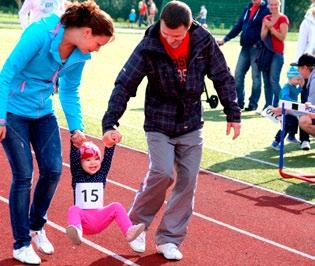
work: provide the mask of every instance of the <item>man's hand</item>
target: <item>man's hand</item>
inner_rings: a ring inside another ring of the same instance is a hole
[[[232,137],[233,141],[234,140],[240,135],[241,123],[233,122],[227,122],[226,136],[227,135],[229,135],[232,127],[234,131],[233,139]]]
[[[0,143],[6,136],[6,126],[0,126]]]
[[[220,46],[221,46],[225,43],[224,39],[220,40],[216,40],[217,44]]]
[[[78,130],[77,130],[71,135],[71,139],[73,143],[73,144],[76,148],[80,148],[82,144],[82,143],[86,141],[86,137],[84,133],[82,131]]]
[[[105,132],[103,136],[102,140],[105,146],[109,148],[116,144],[120,142],[122,138],[122,136],[119,131],[115,130],[112,130]]]

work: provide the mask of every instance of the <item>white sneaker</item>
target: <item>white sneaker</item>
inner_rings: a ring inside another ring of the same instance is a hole
[[[82,243],[82,230],[76,226],[70,225],[66,228],[66,233],[68,237],[74,244],[79,245]]]
[[[140,224],[130,226],[128,229],[127,233],[126,234],[126,238],[128,242],[130,242],[136,239],[145,229],[145,225],[144,223],[140,223]]]
[[[13,258],[23,263],[30,264],[35,264],[37,265],[41,263],[41,259],[40,258],[35,252],[31,244],[30,246],[25,246],[19,249],[14,249],[13,252]]]
[[[46,235],[46,233],[44,229],[42,229],[38,231],[31,231],[32,240],[34,243],[37,249],[42,252],[49,255],[54,253],[54,248],[50,241],[48,239]]]
[[[159,254],[163,254],[166,259],[173,260],[181,260],[183,257],[182,253],[178,250],[178,248],[175,244],[171,243],[165,243],[167,244],[159,245],[157,247],[157,251]]]
[[[300,144],[302,145],[300,146],[302,150],[310,150],[311,146],[310,147],[310,142],[308,141],[304,141]]]
[[[145,252],[146,244],[145,240],[146,236],[146,234],[144,230],[136,239],[130,242],[129,243],[130,247],[135,251],[141,253]]]

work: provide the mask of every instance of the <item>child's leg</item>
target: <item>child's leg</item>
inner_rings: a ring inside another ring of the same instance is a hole
[[[290,137],[295,137],[293,136],[297,133],[298,125],[298,119],[294,116],[290,115],[286,115],[286,119],[287,123],[286,122],[287,126],[286,124],[288,131],[288,133]]]
[[[75,226],[81,229],[82,228],[81,223],[81,213],[80,215],[81,209],[79,207],[75,206],[71,206],[68,210],[67,217],[68,224],[71,225]]]
[[[86,230],[87,235],[88,234],[93,234],[98,233],[105,229],[106,228],[115,220],[125,237],[129,228],[132,224],[125,209],[121,204],[117,202],[114,202],[110,204],[101,209],[94,210],[93,215],[93,231],[90,227],[91,230]],[[83,226],[85,227],[84,225],[84,221],[82,221]]]

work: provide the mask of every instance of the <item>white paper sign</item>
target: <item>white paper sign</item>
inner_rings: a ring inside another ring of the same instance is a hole
[[[102,182],[98,183],[76,183],[75,194],[75,206],[77,206],[83,209],[91,209],[102,208],[103,206],[103,200],[104,186]]]
[[[275,108],[272,106],[268,106],[268,107],[264,109],[261,113],[261,115],[268,118],[275,123],[277,123],[281,122],[281,114],[279,115],[276,114],[271,110]]]

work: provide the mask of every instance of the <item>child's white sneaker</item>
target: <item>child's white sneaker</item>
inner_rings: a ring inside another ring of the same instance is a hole
[[[38,231],[31,231],[31,234],[32,240],[34,243],[37,249],[42,252],[49,255],[54,253],[54,248],[50,241],[48,239],[46,235],[46,233],[44,229],[42,229]]]
[[[82,243],[82,230],[79,228],[73,225],[69,225],[66,229],[66,233],[68,237],[74,244],[79,245]]]
[[[13,250],[13,258],[23,263],[30,264],[35,264],[37,265],[41,263],[41,259],[40,258],[35,252],[31,244],[30,246],[25,246],[21,248]]]
[[[144,223],[140,223],[140,224],[130,226],[126,234],[126,238],[128,242],[130,242],[136,239],[145,229],[145,225]]]
[[[145,252],[146,244],[145,240],[146,236],[146,234],[144,230],[136,239],[130,242],[129,243],[130,247],[135,251],[141,253]]]

